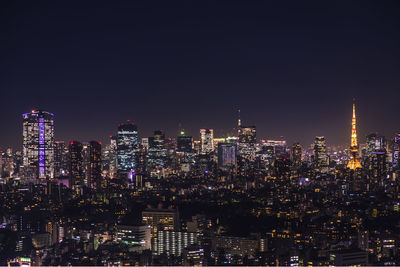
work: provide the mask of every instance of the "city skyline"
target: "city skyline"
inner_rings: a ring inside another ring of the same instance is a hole
[[[352,126],[346,121],[351,111],[347,108],[353,97],[357,98],[358,106],[360,143],[370,132],[378,132],[389,137],[398,131],[397,104],[400,94],[398,77],[399,66],[398,3],[363,2],[363,9],[356,3],[343,2],[327,5],[320,3],[294,3],[288,7],[281,3],[270,3],[247,5],[217,3],[197,5],[188,3],[184,5],[122,3],[115,5],[84,3],[77,10],[74,3],[30,4],[2,4],[2,24],[7,27],[0,45],[5,54],[2,61],[0,86],[5,102],[1,105],[2,123],[7,126],[0,134],[0,146],[4,149],[10,145],[16,150],[23,146],[15,133],[21,132],[20,114],[36,108],[52,111],[57,116],[56,138],[60,140],[85,140],[98,139],[104,142],[109,135],[115,133],[115,125],[128,119],[138,124],[140,136],[149,136],[155,129],[163,129],[169,137],[178,133],[180,123],[192,136],[197,136],[199,128],[214,128],[217,136],[221,130],[234,132],[237,109],[241,109],[244,123],[257,125],[258,136],[273,139],[283,136],[290,142],[312,143],[313,136],[324,135],[329,144],[348,144],[347,132],[342,129]]]
[[[1,94],[0,169],[0,266],[312,266],[400,266],[400,123],[399,116],[400,82],[400,1],[242,1],[0,1],[0,90]]]
[[[110,142],[110,136],[117,134],[117,128],[120,123],[131,122],[135,124],[138,128],[138,138],[150,137],[155,130],[162,130],[167,137],[176,138],[179,134],[181,130],[184,130],[186,134],[192,136],[196,140],[200,140],[200,131],[202,127],[190,129],[186,128],[179,122],[176,129],[176,134],[154,127],[153,131],[147,124],[146,132],[142,133],[141,128],[135,121],[129,119],[115,124],[114,131],[108,134],[101,134],[97,136],[93,133],[86,135],[87,138],[79,138],[79,132],[74,136],[69,137],[62,133],[60,135],[57,130],[58,122],[56,124],[55,129],[55,140],[68,142],[76,140],[87,142],[94,140],[107,144]],[[283,139],[290,143],[294,143],[298,142],[306,146],[313,144],[314,136],[324,136],[327,140],[327,146],[340,146],[347,147],[350,142],[347,135],[346,138],[342,143],[336,143],[330,142],[331,135],[320,133],[309,137],[311,138],[304,137],[303,142],[298,139],[290,139],[285,137],[288,137],[284,135],[276,136],[261,135],[259,128],[264,128],[257,125],[257,140],[267,139],[276,140]],[[235,125],[230,129],[225,129],[208,127],[216,132],[215,137],[223,137],[234,136],[237,129],[237,125]],[[371,131],[365,130],[366,127],[357,126],[362,129],[361,132],[365,132],[365,135],[358,135],[359,141],[361,143],[365,143],[367,136],[372,133],[382,134],[390,139],[394,135],[399,131],[393,130],[392,134],[385,135],[382,131]],[[12,148],[19,151],[22,147],[22,140],[18,139],[15,146],[9,145],[0,145],[0,149]],[[237,109],[236,111],[236,124],[238,118]],[[242,125],[252,125],[247,122]],[[347,128],[351,131],[351,124]],[[57,136],[64,136],[67,138],[60,138]],[[46,111],[42,109],[37,109],[35,110]],[[56,114],[53,114],[55,118],[57,118]],[[354,98],[353,102],[357,100]]]

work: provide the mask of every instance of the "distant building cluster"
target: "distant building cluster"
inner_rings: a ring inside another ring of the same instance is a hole
[[[0,265],[19,266],[44,265],[97,265],[112,266],[143,265],[284,265],[289,266],[338,265],[400,265],[400,235],[398,230],[400,210],[400,133],[388,138],[376,133],[367,134],[365,142],[359,142],[357,134],[356,111],[354,103],[349,147],[330,146],[324,136],[316,136],[309,147],[297,142],[289,145],[286,140],[257,139],[257,128],[253,125],[243,125],[239,115],[235,134],[228,136],[217,136],[211,128],[200,128],[198,136],[189,136],[183,128],[173,137],[169,137],[161,130],[155,130],[153,136],[141,137],[139,126],[130,121],[118,124],[107,145],[95,140],[86,141],[78,140],[62,141],[55,139],[55,114],[37,109],[23,115],[22,151],[5,150],[0,152]]]

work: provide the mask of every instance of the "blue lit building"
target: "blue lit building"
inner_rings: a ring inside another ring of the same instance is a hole
[[[45,111],[37,110],[32,110],[31,112],[23,114],[23,155],[24,177],[28,179],[40,179],[42,180],[54,178],[54,114]]]
[[[127,174],[135,170],[136,166],[136,154],[138,150],[138,132],[137,127],[133,122],[127,121],[126,123],[122,123],[118,125],[117,140],[117,151],[118,173],[121,174]]]

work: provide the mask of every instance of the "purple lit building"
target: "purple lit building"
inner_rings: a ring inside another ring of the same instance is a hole
[[[27,179],[38,179],[42,180],[54,178],[54,114],[45,111],[37,110],[32,110],[31,112],[23,114],[23,154],[24,176]]]

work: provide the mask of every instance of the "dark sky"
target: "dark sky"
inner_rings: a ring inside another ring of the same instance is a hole
[[[83,141],[95,139],[105,142],[108,136],[116,131],[117,123],[129,119],[138,123],[140,137],[148,136],[156,129],[163,129],[169,137],[177,135],[179,122],[193,136],[198,137],[198,128],[212,127],[219,133],[232,131],[237,119],[237,108],[241,108],[243,124],[256,124],[258,137],[269,138],[285,137],[290,142],[299,141],[306,145],[311,143],[315,135],[325,135],[329,144],[349,144],[352,98],[356,96],[361,142],[369,132],[380,132],[390,137],[400,129],[400,1],[341,1],[127,1],[1,1],[0,22],[0,66],[1,114],[0,147],[20,148],[22,141],[22,113],[37,107],[55,113],[56,139],[68,141],[74,139]]]

